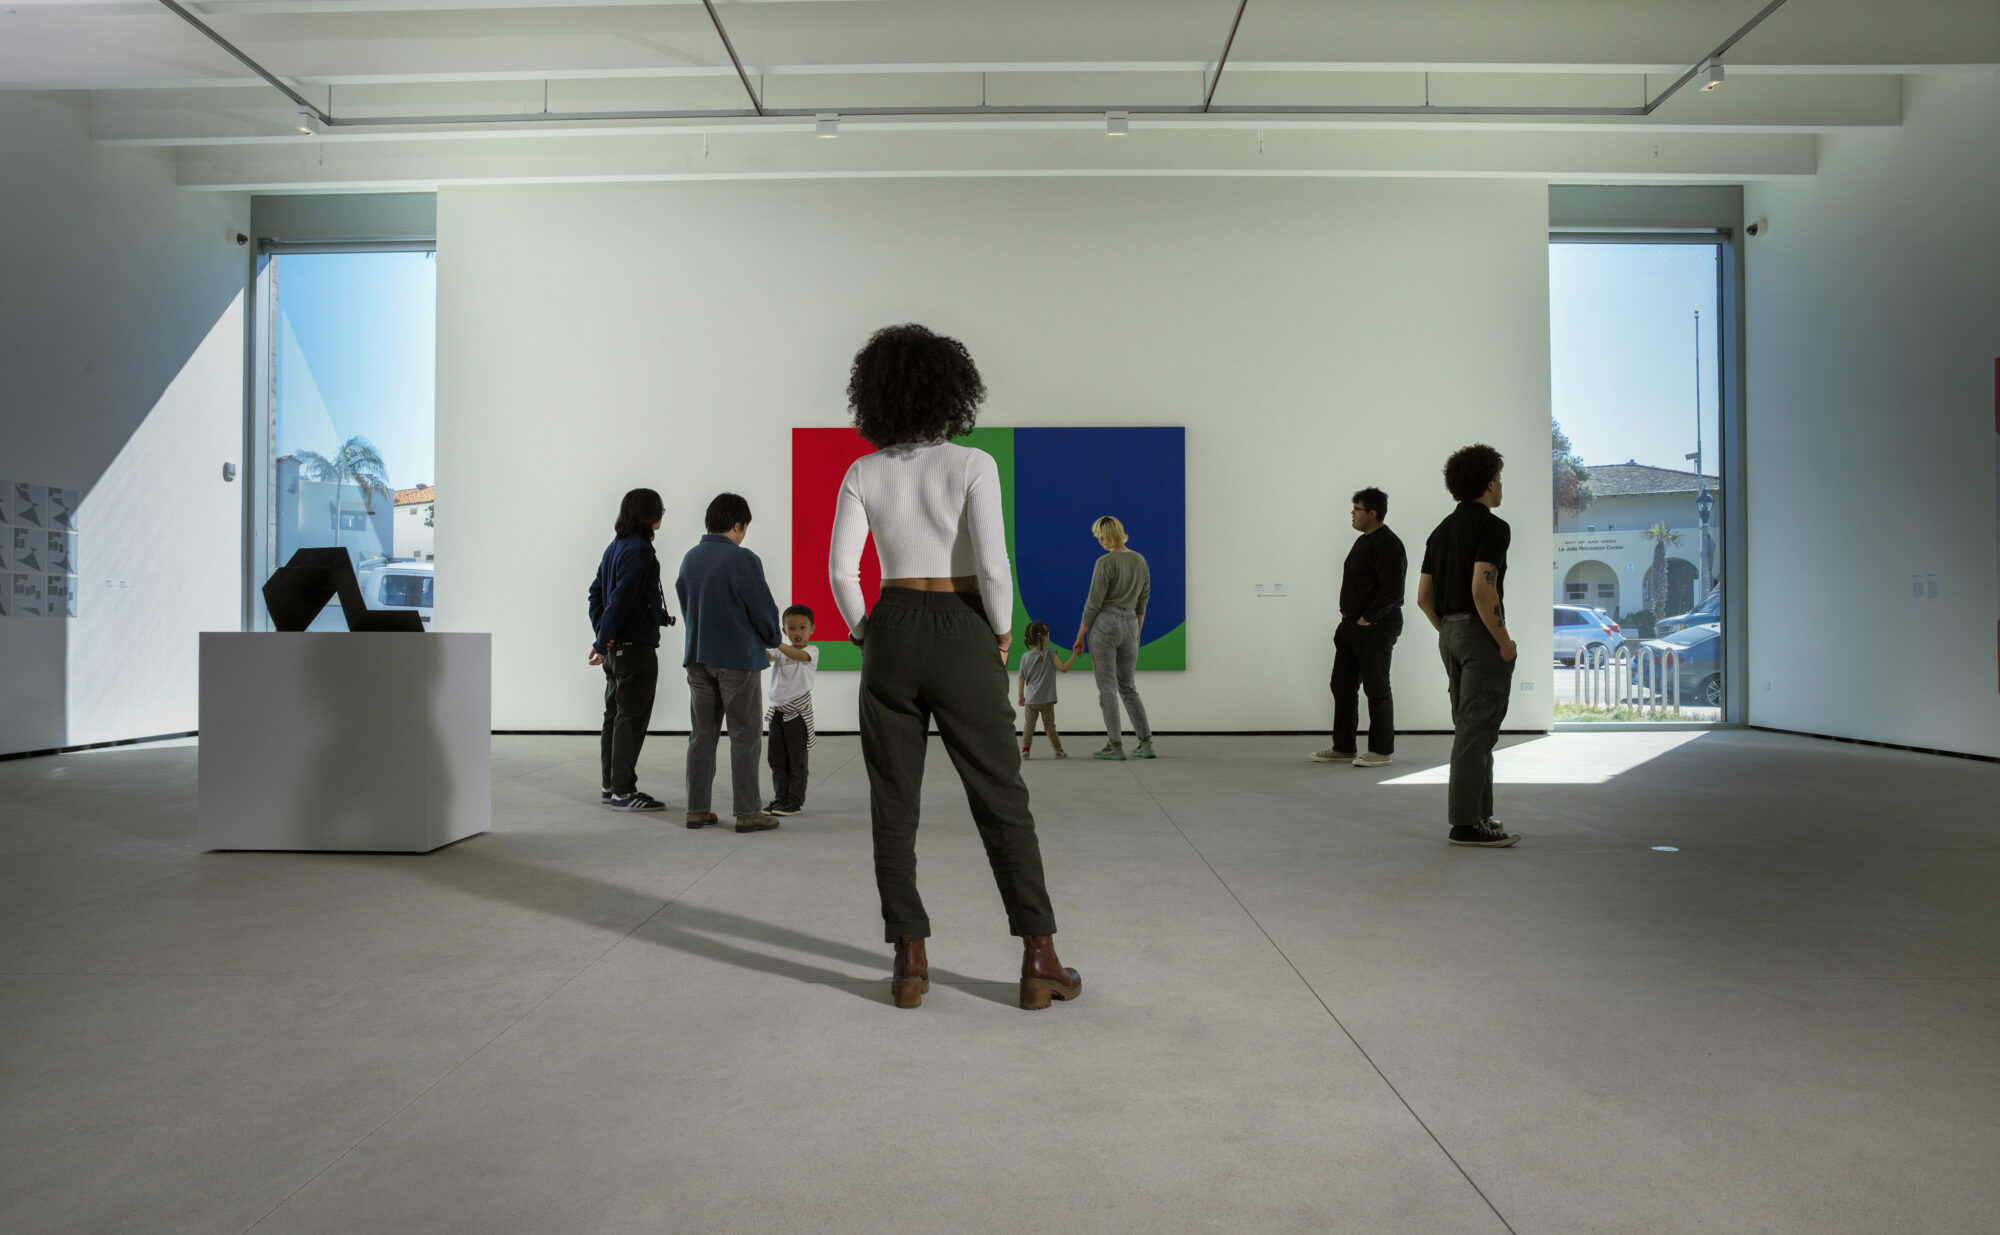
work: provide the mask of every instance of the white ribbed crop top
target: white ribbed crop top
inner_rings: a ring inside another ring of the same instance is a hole
[[[835,603],[851,630],[858,627],[866,613],[859,575],[864,546],[872,531],[884,578],[977,576],[982,600],[996,635],[1011,628],[1013,597],[997,463],[988,453],[946,442],[889,447],[854,461],[841,485],[833,524],[829,568]]]

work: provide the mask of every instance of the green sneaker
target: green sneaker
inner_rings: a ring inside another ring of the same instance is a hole
[[[1092,756],[1094,759],[1124,761],[1127,757],[1120,743],[1113,742],[1094,752]]]
[[[1150,738],[1139,743],[1132,754],[1131,758],[1144,759],[1150,759],[1157,758]]]

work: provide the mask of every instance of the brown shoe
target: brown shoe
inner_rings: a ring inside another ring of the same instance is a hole
[[[698,829],[702,827],[719,823],[719,817],[711,812],[692,812],[686,815],[686,826],[690,829]]]
[[[775,829],[781,824],[778,818],[769,814],[758,814],[750,816],[737,817],[735,821],[735,832],[744,833]]]
[[[896,943],[891,988],[893,1003],[900,1008],[915,1008],[921,1005],[922,997],[929,989],[928,966],[924,939],[900,935]]]
[[[1020,989],[1020,1007],[1029,1010],[1048,1009],[1052,998],[1070,1001],[1080,997],[1082,986],[1079,971],[1062,967],[1053,948],[1052,937],[1047,935],[1023,936],[1025,948]]]

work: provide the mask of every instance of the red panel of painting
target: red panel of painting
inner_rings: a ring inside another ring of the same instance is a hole
[[[850,633],[834,602],[828,571],[832,524],[840,485],[853,462],[875,449],[852,428],[793,428],[792,557],[791,603],[805,604],[815,612],[815,642],[847,639]],[[861,581],[865,600],[871,608],[880,593],[881,567],[871,538],[863,551]]]

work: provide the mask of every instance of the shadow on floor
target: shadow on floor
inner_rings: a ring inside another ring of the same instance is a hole
[[[588,875],[518,860],[494,851],[490,833],[395,866],[451,890],[566,918],[597,929],[616,930],[622,922],[639,921],[628,938],[753,971],[843,990],[869,1002],[889,1004],[887,972],[892,958],[888,951],[875,952],[727,911],[687,904]],[[960,987],[979,997],[1011,1007],[1018,1001],[1014,981],[974,978],[932,966],[932,983]],[[880,972],[881,979],[860,978],[770,952],[766,947],[801,953]]]

